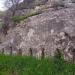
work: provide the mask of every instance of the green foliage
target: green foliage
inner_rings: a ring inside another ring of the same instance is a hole
[[[4,23],[2,22],[0,22],[0,29],[2,29],[4,25]]]
[[[12,56],[0,55],[0,75],[36,75],[34,74],[39,75],[75,75],[75,64],[74,64],[67,62],[66,62],[62,59],[55,60],[54,58],[47,58],[39,60],[33,57],[21,56]]]
[[[23,20],[28,18],[29,17],[34,16],[40,14],[40,12],[33,12],[35,13],[31,13],[24,16],[13,16],[11,19],[15,22],[19,22]]]
[[[14,22],[20,22],[20,21],[25,19],[25,16],[13,16],[12,19]]]

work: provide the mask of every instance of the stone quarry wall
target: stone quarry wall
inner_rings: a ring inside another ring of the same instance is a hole
[[[24,20],[17,24],[14,28],[10,28],[8,31],[6,37],[5,35],[5,39],[1,45],[0,43],[0,48],[1,52],[7,54],[11,54],[16,55],[14,54],[27,55],[32,55],[38,57],[43,57],[54,56],[56,49],[59,49],[63,54],[65,59],[69,60],[73,59],[75,46],[74,47],[75,43],[75,5],[74,3],[71,7],[59,9],[60,10],[52,10],[52,8],[49,8],[45,11],[40,14],[27,18],[29,19]]]

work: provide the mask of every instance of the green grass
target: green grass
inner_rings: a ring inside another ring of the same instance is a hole
[[[28,18],[29,17],[37,15],[41,13],[42,12],[35,12],[28,14],[24,16],[14,16],[11,18],[14,22],[18,22],[18,23],[23,20]]]
[[[67,62],[66,62],[62,59],[51,58],[47,58],[39,60],[33,57],[21,56],[14,56],[0,55],[0,75],[75,75],[75,64]]]

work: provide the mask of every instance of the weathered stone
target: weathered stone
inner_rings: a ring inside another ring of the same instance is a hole
[[[37,57],[41,56],[41,51],[40,47],[43,46],[45,54],[43,55],[48,56],[54,56],[55,51],[58,47],[64,55],[65,58],[70,59],[72,58],[72,53],[71,55],[72,48],[75,46],[72,44],[75,44],[75,7],[73,6],[70,8],[65,8],[65,9],[63,8],[59,10],[51,10],[51,8],[49,8],[45,11],[40,14],[36,15],[33,16],[28,18],[28,19],[23,21],[16,25],[17,26],[12,29],[10,29],[9,28],[8,35],[6,35],[6,41],[8,40],[12,43],[10,44],[9,42],[6,44],[2,43],[0,46],[1,49],[1,47],[3,48],[10,45],[12,46],[13,46],[14,50],[16,51],[20,49],[23,51],[22,54],[23,55],[29,55],[29,50],[30,48],[33,49],[33,56],[37,56]]]

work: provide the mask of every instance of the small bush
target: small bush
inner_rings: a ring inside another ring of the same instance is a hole
[[[20,21],[25,19],[25,17],[23,16],[13,16],[12,19],[14,22],[20,22]]]
[[[35,13],[31,13],[24,16],[13,16],[11,19],[15,22],[19,22],[23,20],[28,18],[29,17],[34,16],[40,14],[40,12],[33,12]]]

